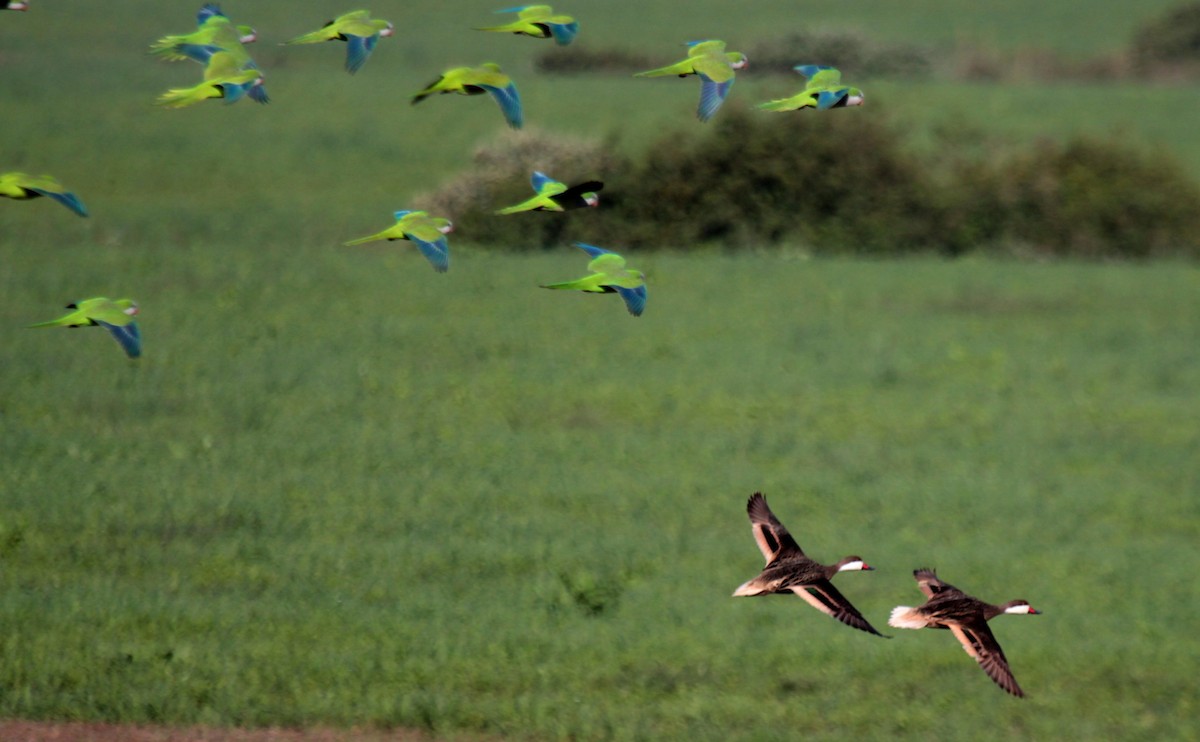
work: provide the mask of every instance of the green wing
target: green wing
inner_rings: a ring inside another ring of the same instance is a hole
[[[709,40],[693,44],[689,48],[689,57],[705,56],[710,54],[721,55],[724,53],[726,45],[725,41],[715,40]]]
[[[716,83],[724,83],[735,78],[735,72],[726,56],[722,53],[711,53],[695,58],[694,67],[697,72],[704,75]]]
[[[224,51],[213,54],[204,70],[204,81],[225,81],[239,74],[239,65],[236,57],[232,52]]]
[[[542,288],[561,290],[576,290],[600,293],[606,292],[602,285],[603,278],[603,274],[594,274],[583,278],[572,281],[541,285]]]
[[[518,16],[521,20],[532,21],[542,20],[551,16],[553,12],[551,5],[532,5],[525,7],[519,11]]]
[[[600,255],[589,262],[588,269],[596,273],[604,274],[605,277],[614,277],[623,273],[626,262],[625,258],[615,253],[609,252]]]
[[[438,228],[438,221],[422,212],[414,212],[404,217],[399,224],[403,229],[405,233],[425,242],[436,242],[444,236]]]
[[[823,88],[836,86],[840,84],[841,80],[841,72],[837,69],[832,68],[819,71],[809,78],[809,87],[818,87]]]

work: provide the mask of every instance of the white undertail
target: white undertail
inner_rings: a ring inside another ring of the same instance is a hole
[[[892,612],[888,621],[889,625],[896,628],[915,629],[925,628],[928,624],[927,619],[921,616],[916,611],[913,607],[905,606],[897,606]]]
[[[762,589],[753,585],[754,579],[741,585],[734,591],[733,596],[736,597],[755,596],[761,594]]]

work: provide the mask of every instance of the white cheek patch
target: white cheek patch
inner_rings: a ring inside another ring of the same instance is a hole
[[[848,563],[842,566],[838,571],[851,571],[862,570],[864,566],[864,562],[860,560],[856,560]]]
[[[1005,613],[1010,614],[1027,614],[1030,612],[1031,606],[1027,605],[1018,605],[1016,606],[1012,606],[1005,610]]]

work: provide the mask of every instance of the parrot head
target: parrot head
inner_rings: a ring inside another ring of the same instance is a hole
[[[582,198],[588,207],[596,207],[599,203],[599,196],[594,192],[589,192],[582,194]]]
[[[388,22],[386,27],[379,31],[379,37],[385,37],[392,36],[394,33],[394,23]]]
[[[257,39],[257,34],[254,28],[247,25],[239,25],[237,28],[239,35],[239,42],[245,44],[255,42]]]

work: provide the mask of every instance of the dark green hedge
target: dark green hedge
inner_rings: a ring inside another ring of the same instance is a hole
[[[513,249],[540,249],[578,240],[621,246],[688,248],[707,244],[739,250],[789,242],[817,253],[892,254],[922,251],[955,255],[977,249],[1104,258],[1173,255],[1200,256],[1200,189],[1170,160],[1111,141],[1082,139],[1064,143],[1040,142],[1000,155],[970,152],[971,142],[944,141],[936,158],[911,155],[900,133],[860,110],[771,114],[730,106],[709,126],[694,125],[666,135],[632,160],[614,155],[613,144],[581,142],[543,133],[509,135],[478,153],[475,168],[424,199],[425,205],[454,217],[464,237]],[[563,214],[529,213],[500,217],[493,210],[531,196],[527,176],[536,167],[565,182],[597,178],[607,182],[600,207]]]

